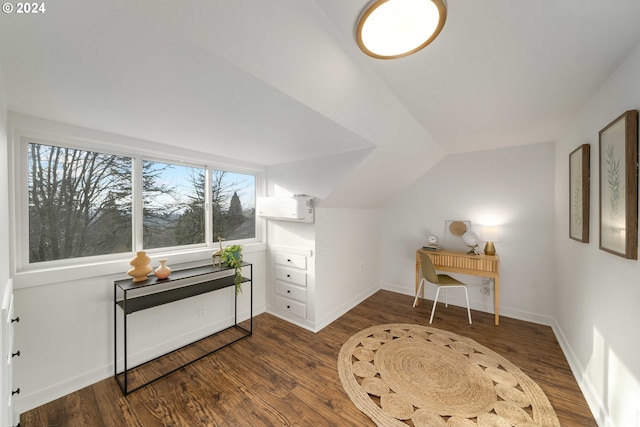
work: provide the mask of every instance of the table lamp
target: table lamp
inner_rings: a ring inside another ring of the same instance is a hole
[[[482,226],[482,237],[486,242],[484,250],[485,255],[496,255],[496,250],[494,244],[494,242],[498,241],[498,226]]]

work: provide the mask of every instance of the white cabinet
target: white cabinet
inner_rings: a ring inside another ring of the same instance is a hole
[[[278,313],[284,317],[294,321],[307,319],[308,290],[307,287],[308,278],[307,263],[307,256],[293,251],[281,250],[275,250],[272,256],[272,266],[274,281],[273,287],[274,293],[274,306]]]
[[[14,313],[13,308],[13,290],[12,281],[9,280],[2,303],[2,367],[3,387],[1,395],[2,403],[2,415],[0,425],[5,426],[14,426],[13,402],[16,395],[21,391],[13,383],[13,360],[20,355],[20,352],[14,348],[14,330],[19,319]]]

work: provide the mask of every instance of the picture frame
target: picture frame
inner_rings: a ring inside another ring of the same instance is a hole
[[[599,249],[629,259],[637,259],[638,229],[638,170],[637,166],[638,154],[638,110],[629,110],[618,117],[599,132],[599,172],[600,176],[599,207],[599,230],[600,237]]]
[[[468,247],[464,243],[461,236],[467,231],[471,231],[471,221],[465,220],[446,220],[444,233],[445,239],[444,246],[446,250],[461,251],[467,251]]]
[[[590,207],[590,144],[583,144],[570,153],[569,158],[569,237],[577,241],[585,243],[589,243]]]

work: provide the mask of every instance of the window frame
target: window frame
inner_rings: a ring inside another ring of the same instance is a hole
[[[164,146],[158,151],[158,144],[92,130],[63,125],[10,113],[10,131],[9,158],[13,160],[9,169],[10,199],[13,205],[10,214],[12,229],[9,237],[13,248],[10,261],[15,278],[19,279],[21,273],[44,272],[34,283],[25,283],[21,286],[18,280],[17,287],[26,287],[55,282],[46,276],[56,272],[86,269],[86,273],[78,273],[78,276],[91,277],[104,274],[125,273],[122,266],[124,261],[129,261],[138,250],[145,250],[152,259],[169,256],[175,264],[210,259],[211,252],[219,245],[211,236],[211,170],[219,170],[254,176],[255,182],[254,195],[256,199],[265,193],[264,167],[257,165],[246,165],[220,161],[216,155],[192,152],[192,157],[183,155],[185,150],[177,147]],[[29,263],[29,220],[28,143],[44,144],[132,158],[132,252],[127,252]],[[142,163],[145,159],[170,164],[199,167],[205,169],[205,243],[148,249],[142,249]],[[240,244],[250,251],[265,249],[266,228],[265,220],[255,216],[255,238],[225,241],[225,245]],[[61,127],[66,132],[59,132]]]

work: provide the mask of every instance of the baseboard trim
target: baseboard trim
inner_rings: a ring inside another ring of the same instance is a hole
[[[381,289],[377,287],[373,288],[373,287],[365,290],[329,313],[316,323],[317,330],[316,332],[321,330],[359,304]]]
[[[315,322],[301,319],[296,319],[295,316],[289,315],[276,308],[275,306],[267,306],[267,312],[270,314],[315,333],[318,332],[359,304],[379,290],[379,288],[369,288],[359,294],[332,311],[321,319]]]
[[[500,316],[512,318],[539,324],[550,326],[554,325],[554,318],[550,316],[541,315],[525,311],[510,308],[500,305]],[[383,283],[381,289],[415,297],[414,290],[388,283]],[[490,303],[484,303],[470,300],[470,309],[493,314],[494,312],[494,306]],[[448,300],[448,304],[466,308],[466,301],[462,298],[454,296],[449,296]],[[436,292],[427,291],[424,296],[432,302]],[[443,301],[441,295],[439,306]]]
[[[16,414],[21,414],[81,389],[113,376],[113,365],[109,364],[95,369],[76,376],[67,380],[29,394],[21,394],[19,398],[15,400],[14,410]]]
[[[568,362],[574,376],[597,423],[601,427],[615,427],[615,426],[596,390],[586,374],[585,370],[577,357],[563,331],[555,319],[551,327]]]
[[[289,314],[282,313],[279,309],[274,306],[267,306],[266,312],[269,314],[300,327],[314,333],[318,331],[315,326],[315,323],[307,320],[302,319],[298,320],[293,316]]]

